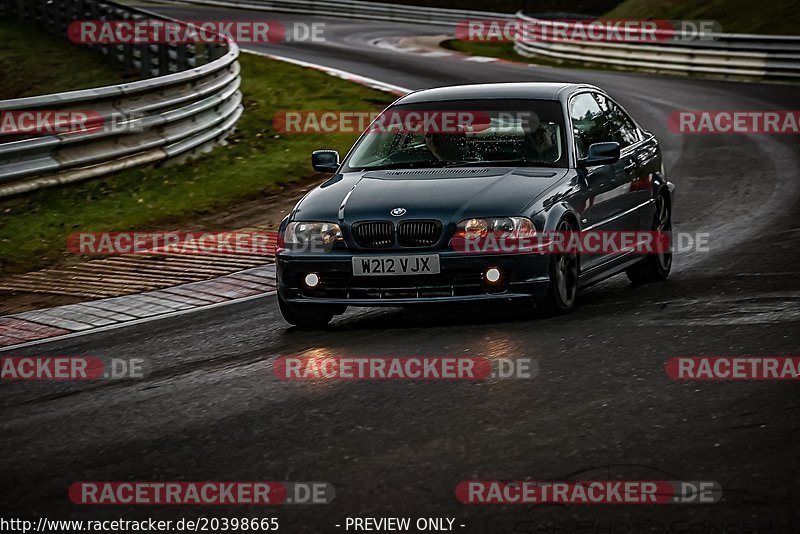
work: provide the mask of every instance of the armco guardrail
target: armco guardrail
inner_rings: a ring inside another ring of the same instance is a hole
[[[355,19],[389,21],[407,23],[416,23],[452,26],[469,19],[513,19],[515,15],[511,14],[453,9],[437,8],[355,0],[159,0],[178,3],[238,8],[259,11],[272,11],[286,13],[300,13],[306,15],[328,16]]]
[[[648,44],[612,42],[556,42],[537,39],[537,26],[553,25],[553,21],[532,18],[520,12],[516,15],[520,23],[521,33],[514,45],[516,52],[527,57],[537,56],[562,61],[573,61],[650,70],[725,76],[729,77],[792,81],[800,80],[800,37],[715,33],[707,33],[702,40],[686,41],[658,40]]]
[[[223,140],[234,128],[243,111],[238,47],[233,42],[223,45],[178,45],[172,44],[94,45],[111,58],[150,77],[126,84],[40,96],[0,101],[0,112],[39,111],[88,111],[102,118],[107,126],[83,132],[54,135],[0,135],[0,197],[27,192],[38,188],[91,178],[126,168],[193,154],[209,149]],[[165,18],[156,14],[103,0],[0,0],[0,16],[32,21],[54,33],[66,37],[68,25],[74,20],[139,20]],[[116,128],[107,127],[114,120]]]

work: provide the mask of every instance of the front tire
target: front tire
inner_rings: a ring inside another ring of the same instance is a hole
[[[570,250],[563,252],[554,252],[551,258],[549,272],[550,281],[546,295],[539,305],[540,310],[546,315],[557,315],[569,313],[574,307],[578,292],[579,260],[578,253]],[[569,219],[564,219],[557,225],[557,231],[569,234],[577,230]]]
[[[672,254],[671,250],[660,251],[647,255],[644,261],[628,269],[626,273],[630,281],[636,284],[641,284],[657,282],[666,280],[670,272],[672,263]],[[659,194],[656,200],[656,208],[654,216],[653,227],[653,232],[665,232],[671,235],[671,209],[665,194]]]
[[[306,328],[325,328],[332,319],[337,313],[341,313],[345,310],[334,309],[329,306],[308,304],[294,304],[286,302],[278,295],[279,308],[283,317],[289,324]]]

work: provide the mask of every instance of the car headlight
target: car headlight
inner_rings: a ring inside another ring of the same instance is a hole
[[[523,217],[502,217],[500,218],[473,218],[462,221],[458,224],[450,243],[453,249],[465,252],[480,252],[489,253],[498,252],[511,253],[526,252],[532,250],[535,244],[533,238],[538,235],[534,225],[530,219]]]
[[[338,224],[326,222],[291,222],[287,226],[283,233],[283,244],[290,247],[303,247],[313,245],[331,246],[335,241],[342,239],[342,231]]]
[[[501,218],[489,218],[481,219],[475,218],[462,221],[457,225],[454,238],[468,239],[473,240],[487,237],[491,234],[495,237],[526,238],[536,236],[536,231],[534,225],[530,219],[523,217],[505,217]]]

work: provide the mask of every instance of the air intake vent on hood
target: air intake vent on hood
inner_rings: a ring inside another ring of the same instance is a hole
[[[473,169],[467,168],[459,168],[457,169],[425,169],[419,170],[397,171],[389,171],[385,174],[388,176],[411,175],[424,175],[447,174],[453,174],[455,173],[460,175],[467,174],[489,173],[492,169],[486,168]]]

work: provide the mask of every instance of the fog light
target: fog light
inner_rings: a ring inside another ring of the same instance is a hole
[[[490,283],[495,283],[499,281],[501,277],[501,272],[496,268],[492,267],[492,268],[487,269],[484,275],[486,280]]]
[[[308,288],[314,288],[319,284],[320,280],[318,275],[314,273],[310,273],[305,276],[305,277],[304,281]]]

